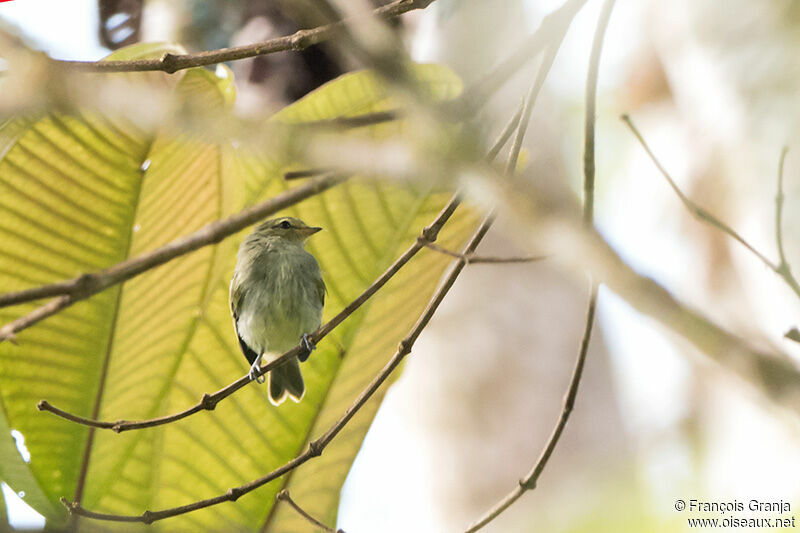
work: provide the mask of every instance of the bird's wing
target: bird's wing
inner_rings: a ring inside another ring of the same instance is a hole
[[[235,324],[237,322],[243,298],[243,292],[238,273],[235,272],[231,280],[229,292],[229,297],[231,312]]]
[[[241,286],[240,280],[238,275],[235,272],[231,281],[229,294],[230,304],[234,327],[242,351],[249,363],[253,364],[258,355],[248,346],[239,333],[238,328],[238,322],[239,312],[243,304],[245,293]]]
[[[324,306],[325,300],[326,286],[322,278],[320,277],[315,280],[316,287],[320,302],[320,307]]]

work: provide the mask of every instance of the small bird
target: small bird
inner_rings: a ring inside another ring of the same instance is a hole
[[[243,240],[237,255],[237,261],[230,287],[230,303],[234,326],[242,350],[250,365],[249,377],[263,383],[265,379],[256,377],[263,357],[271,361],[301,342],[307,353],[298,356],[303,362],[315,347],[307,335],[320,327],[326,290],[317,260],[303,248],[306,239],[323,228],[309,226],[297,218],[282,217],[265,221]],[[303,398],[305,387],[297,358],[293,358],[268,372],[270,402],[278,406],[289,396],[297,403]]]

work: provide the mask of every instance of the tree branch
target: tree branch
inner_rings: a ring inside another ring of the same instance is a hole
[[[331,188],[344,180],[343,176],[331,174],[310,181],[302,185],[284,192],[258,205],[245,209],[226,219],[216,221],[190,234],[175,240],[155,250],[127,260],[107,269],[77,277],[71,280],[0,295],[0,307],[56,296],[56,298],[22,317],[0,328],[0,341],[14,337],[14,334],[50,316],[79,301],[176,258],[208,245],[214,244],[272,214]]]
[[[598,282],[592,281],[584,331],[578,355],[559,418],[544,449],[534,466],[519,484],[474,524],[467,529],[467,533],[474,533],[493,520],[520,498],[525,492],[534,489],[539,478],[557,445],[574,407],[592,333],[598,294]],[[597,84],[600,58],[604,37],[614,5],[615,0],[606,0],[599,17],[591,51],[586,86],[586,106],[584,136],[583,225],[588,228],[592,228],[594,219],[595,143],[595,117]]]
[[[433,222],[423,229],[415,242],[378,278],[354,300],[334,317],[309,336],[310,340],[316,344],[354,312],[373,295],[415,255],[428,243],[435,241],[442,228],[460,203],[460,195],[456,194],[442,210]],[[41,400],[36,406],[41,411],[46,411],[65,419],[82,425],[119,432],[154,427],[177,421],[204,410],[213,410],[219,402],[239,390],[250,382],[249,376],[245,375],[229,385],[212,394],[205,393],[198,403],[182,411],[161,417],[138,421],[101,421],[79,416],[55,407],[46,400]],[[487,160],[492,161],[506,143],[519,122],[521,114],[521,110],[516,113],[505,127],[487,154]],[[304,348],[299,344],[277,358],[260,368],[258,376],[263,375],[290,358],[299,355]]]
[[[628,115],[622,115],[621,119],[627,125],[644,149],[691,215],[698,220],[716,228],[734,239],[754,255],[767,267],[781,277],[797,296],[800,297],[800,285],[790,270],[788,264],[784,263],[782,244],[778,244],[782,263],[776,264],[755,248],[728,225],[700,206],[687,197],[678,187],[676,183],[655,156],[641,134]],[[779,189],[779,203],[776,198],[777,208],[777,227],[776,231],[780,240],[780,214],[782,206],[782,189]],[[782,184],[782,170],[785,153],[783,153],[779,167],[779,188]]]
[[[300,515],[313,525],[329,533],[346,533],[341,529],[334,529],[329,527],[309,514],[296,503],[291,497],[287,489],[283,489],[277,494],[276,499],[278,501],[284,501],[289,505]]]
[[[165,53],[161,58],[129,60],[79,61],[53,60],[57,64],[83,71],[94,72],[131,72],[162,71],[171,74],[180,70],[238,60],[285,51],[300,51],[329,39],[349,21],[339,21],[314,28],[299,30],[293,34],[248,45],[184,54],[175,54]],[[399,0],[376,9],[370,15],[387,19],[396,17],[413,10],[426,8],[432,0]]]

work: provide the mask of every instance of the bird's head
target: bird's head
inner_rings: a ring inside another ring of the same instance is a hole
[[[309,226],[301,220],[293,217],[280,217],[265,221],[258,226],[253,233],[258,236],[269,240],[277,239],[286,242],[291,242],[302,243],[310,236],[322,230],[322,228]]]

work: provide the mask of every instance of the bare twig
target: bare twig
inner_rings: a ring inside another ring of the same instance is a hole
[[[467,533],[474,533],[493,520],[520,498],[525,492],[534,489],[539,478],[560,439],[574,406],[590,342],[598,296],[598,282],[592,281],[584,331],[578,355],[559,418],[538,460],[528,474],[520,480],[519,484],[474,524],[467,529]],[[606,0],[599,17],[591,52],[586,87],[585,137],[584,146],[583,219],[584,227],[593,227],[595,162],[595,124],[596,92],[600,57],[603,41],[615,0]]]
[[[296,512],[313,525],[329,533],[346,533],[341,529],[334,529],[329,527],[309,514],[296,503],[291,497],[287,489],[282,489],[276,496],[276,501],[284,501],[293,508]]]
[[[422,230],[417,240],[378,278],[360,295],[328,322],[308,337],[316,344],[354,312],[383,286],[393,276],[420,250],[428,243],[435,241],[441,229],[460,203],[460,195],[456,194],[443,209],[432,223]],[[212,394],[205,393],[198,403],[182,411],[161,417],[138,421],[101,421],[79,416],[55,407],[46,400],[42,400],[37,404],[37,408],[73,422],[95,428],[108,429],[118,432],[154,427],[177,421],[204,410],[213,410],[218,403],[249,383],[249,376],[245,376]],[[521,111],[518,111],[505,127],[487,154],[487,160],[493,160],[519,123]],[[302,347],[297,345],[273,361],[261,367],[258,376],[263,375],[290,358],[301,353]]]
[[[456,252],[441,246],[434,243],[426,243],[425,247],[448,256],[460,259],[464,259],[467,264],[494,264],[523,263],[536,262],[549,258],[545,255],[537,256],[513,257],[495,257],[474,255],[466,256],[459,252]]]
[[[188,68],[212,65],[228,61],[233,61],[285,51],[300,51],[331,38],[347,21],[341,21],[314,28],[301,30],[293,34],[248,45],[186,54],[174,54],[166,53],[159,58],[134,60],[78,61],[57,60],[57,64],[89,72],[131,72],[160,71],[171,73]],[[409,11],[426,8],[432,0],[399,0],[374,10],[371,15],[387,19],[397,17]]]
[[[85,299],[108,288],[181,256],[205,246],[216,243],[269,215],[329,189],[346,178],[331,174],[286,191],[262,203],[244,210],[226,219],[216,221],[190,234],[175,240],[155,250],[127,260],[107,269],[89,274],[84,274],[71,280],[0,295],[0,307],[56,296],[56,298],[22,317],[0,328],[0,341],[10,338],[16,333],[78,301]]]
[[[754,255],[766,266],[781,277],[797,296],[800,297],[800,286],[786,263],[776,264],[755,248],[728,225],[703,208],[699,206],[685,195],[678,187],[676,183],[655,156],[641,134],[628,115],[623,115],[621,118],[633,133],[649,156],[691,215],[702,222],[704,222],[728,235],[743,246]],[[781,184],[783,170],[779,170],[779,184]],[[778,250],[783,261],[782,244]],[[780,214],[778,214],[778,229],[780,226]],[[777,206],[782,206],[782,197]],[[780,169],[782,168],[783,154],[782,155]]]

